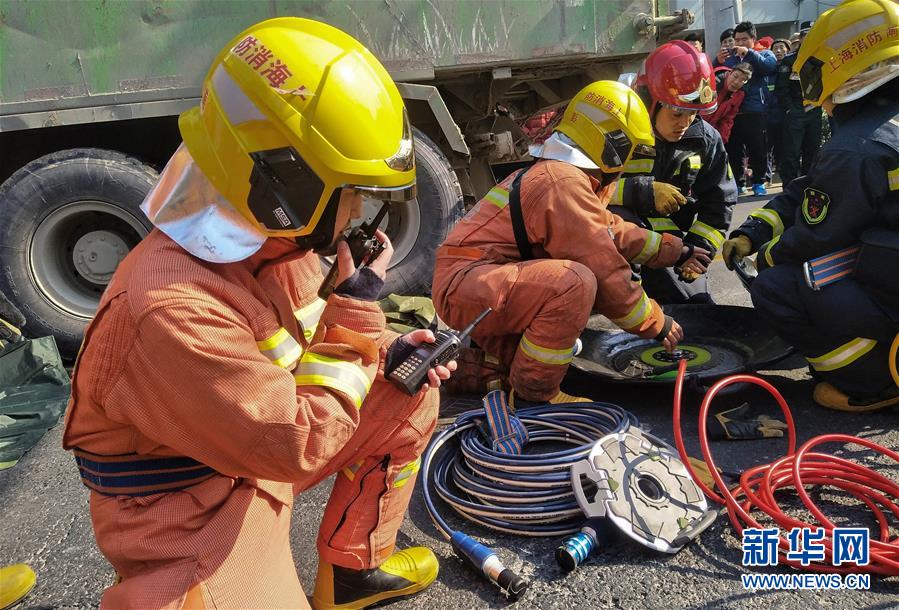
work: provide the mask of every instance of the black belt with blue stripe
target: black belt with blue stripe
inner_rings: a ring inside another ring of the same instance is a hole
[[[189,457],[160,457],[140,455],[135,453],[108,456],[90,453],[76,448],[73,451],[82,481],[87,487],[104,495],[115,496],[144,496],[159,493],[178,491],[202,482],[217,474],[216,470]]]

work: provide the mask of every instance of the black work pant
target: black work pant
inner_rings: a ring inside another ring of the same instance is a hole
[[[821,144],[822,128],[822,115],[819,107],[808,112],[797,110],[790,110],[786,116],[784,126],[783,158],[780,165],[780,172],[784,188],[786,188],[790,181],[802,175],[806,175]]]
[[[861,399],[877,396],[893,385],[888,368],[888,356],[892,340],[899,329],[899,312],[892,311],[874,299],[864,287],[851,277],[825,286],[819,291],[814,291],[806,285],[801,266],[785,264],[762,270],[751,286],[752,302],[760,316],[782,339],[791,344],[810,361],[811,369],[816,377],[829,382],[852,398]]]
[[[738,186],[742,188],[746,184],[744,176],[742,160],[748,154],[750,167],[752,171],[752,184],[764,184],[768,166],[768,156],[766,130],[767,118],[764,113],[741,113],[736,116],[734,122],[730,137],[726,147],[732,171]]]

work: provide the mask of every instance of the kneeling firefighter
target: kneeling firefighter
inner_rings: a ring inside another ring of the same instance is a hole
[[[634,87],[648,108],[655,134],[655,158],[640,158],[638,154],[627,163],[613,193],[611,210],[623,217],[662,234],[673,234],[683,238],[684,243],[707,250],[714,255],[724,242],[737,196],[736,184],[731,174],[724,143],[717,130],[699,118],[697,114],[713,112],[717,106],[716,83],[708,58],[689,44],[678,40],[662,45],[648,56]],[[648,294],[663,303],[712,303],[706,275],[675,269],[641,269],[642,284]]]
[[[351,218],[360,216],[362,196],[401,203],[414,197],[415,172],[411,132],[399,92],[380,62],[356,40],[329,25],[298,18],[279,18],[259,23],[240,34],[218,55],[205,80],[200,106],[184,112],[178,124],[184,139],[142,206],[156,227],[119,266],[89,327],[76,369],[63,444],[74,452],[84,485],[91,489],[91,512],[97,543],[120,577],[101,598],[104,607],[309,607],[293,564],[289,538],[293,495],[337,475],[318,535],[319,567],[312,604],[320,608],[356,608],[423,589],[437,576],[435,555],[425,547],[394,551],[396,537],[411,495],[420,456],[436,425],[439,380],[448,378],[454,363],[428,371],[430,384],[411,397],[384,380],[384,370],[422,341],[434,341],[429,330],[398,336],[385,331],[385,320],[376,303],[392,249],[381,232],[386,250],[368,266],[356,270],[346,242],[338,243],[336,288],[325,302],[316,296],[322,280],[318,252],[331,251]]]
[[[899,329],[899,160],[899,24],[899,5],[890,0],[849,0],[822,14],[806,37],[795,63],[806,105],[822,106],[838,125],[832,138],[821,148],[807,175],[793,180],[785,191],[751,214],[748,220],[732,233],[722,252],[727,265],[758,250],[757,263],[760,272],[751,289],[754,306],[778,334],[794,345],[807,358],[813,375],[821,381],[814,388],[814,400],[820,405],[839,410],[866,411],[899,404],[899,376],[894,383],[890,373],[890,349]]]
[[[626,331],[661,342],[671,351],[682,338],[682,330],[645,292],[631,272],[630,262],[662,267],[677,264],[701,272],[704,268],[700,249],[692,255],[677,236],[657,234],[620,219],[606,208],[617,176],[637,148],[650,155],[653,139],[648,114],[636,94],[622,83],[598,80],[574,95],[554,133],[531,153],[539,160],[531,167],[514,172],[486,195],[453,230],[438,250],[432,294],[438,314],[452,326],[467,323],[486,307],[495,309],[471,334],[477,344],[507,368],[513,396],[525,401],[548,401],[556,397],[580,335],[592,311],[603,314]]]

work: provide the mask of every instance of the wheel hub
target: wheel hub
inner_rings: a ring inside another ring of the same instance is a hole
[[[94,284],[105,286],[111,278],[117,266],[125,257],[129,250],[128,245],[119,235],[106,231],[99,230],[87,233],[77,240],[73,254],[73,261],[76,271],[84,278]]]

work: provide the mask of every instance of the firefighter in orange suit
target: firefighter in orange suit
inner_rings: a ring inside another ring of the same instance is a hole
[[[658,234],[622,220],[607,209],[615,180],[637,148],[643,155],[652,154],[653,134],[648,112],[636,94],[622,83],[597,81],[584,88],[571,100],[555,132],[531,154],[539,159],[533,166],[513,173],[484,197],[453,230],[438,251],[432,294],[439,315],[451,326],[460,327],[489,305],[495,309],[475,330],[472,336],[480,347],[508,365],[512,394],[522,401],[547,401],[556,398],[579,336],[592,312],[603,314],[629,333],[660,341],[671,351],[682,338],[682,330],[644,291],[631,274],[630,262],[658,268],[677,264],[686,269],[703,270],[708,261],[704,250],[685,246],[677,236]]]
[[[428,330],[399,337],[385,331],[385,320],[376,303],[392,248],[358,271],[344,242],[337,247],[338,273],[334,292],[325,302],[316,296],[322,280],[318,253],[330,250],[352,217],[360,215],[362,197],[402,202],[414,197],[415,168],[410,128],[399,92],[380,62],[356,40],[326,24],[298,18],[278,18],[257,24],[236,37],[217,57],[206,78],[200,106],[182,114],[179,124],[184,140],[142,206],[156,228],[119,266],[88,329],[76,370],[63,445],[74,452],[83,482],[91,489],[90,506],[97,543],[120,577],[103,595],[102,606],[113,608],[239,608],[308,607],[291,555],[289,536],[293,495],[337,475],[317,539],[320,560],[312,603],[318,608],[358,608],[423,589],[437,576],[435,555],[425,547],[395,551],[395,539],[410,498],[420,456],[434,428],[438,409],[437,387],[455,365],[429,370],[429,384],[411,398],[385,380],[384,373],[421,341],[434,341]]]

